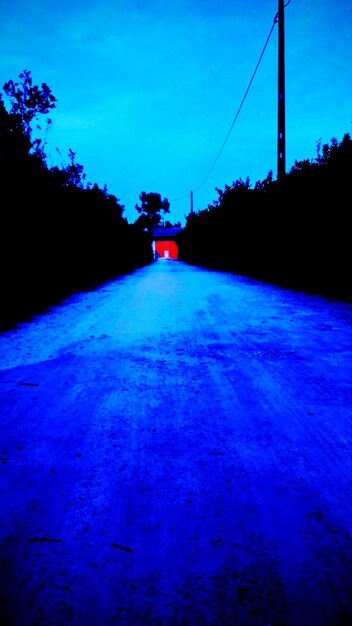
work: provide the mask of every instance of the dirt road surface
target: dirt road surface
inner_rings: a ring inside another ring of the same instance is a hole
[[[352,306],[297,293],[224,273],[213,272],[176,262],[162,260],[91,292],[74,296],[48,313],[0,336],[1,371],[0,456],[1,515],[0,520],[0,624],[8,626],[150,626],[332,626],[352,623]]]

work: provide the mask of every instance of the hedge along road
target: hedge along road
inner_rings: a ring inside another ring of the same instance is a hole
[[[1,364],[1,436],[0,440],[1,510],[1,623],[19,626],[45,625],[251,625],[330,626],[349,623],[352,615],[351,381],[352,377],[351,306],[172,261],[161,260],[89,293],[74,296],[50,312],[0,336]]]

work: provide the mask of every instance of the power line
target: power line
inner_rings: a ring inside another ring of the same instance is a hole
[[[194,191],[198,191],[203,185],[206,181],[213,170],[220,157],[223,150],[227,142],[241,110],[250,89],[260,64],[263,56],[268,44],[275,26],[277,22],[278,14],[276,14],[273,23],[258,61],[242,100],[234,118],[228,132],[218,153],[210,168],[205,177],[198,187]],[[288,0],[288,4],[291,0]]]
[[[198,191],[204,184],[210,175],[219,159],[228,140],[247,96],[252,84],[262,59],[270,39],[275,26],[278,20],[278,12],[274,18],[272,26],[268,35],[260,56],[241,102],[227,134],[216,157],[206,175],[201,183],[196,187],[194,191]],[[172,201],[174,203],[187,197],[189,197],[189,192],[180,196]],[[289,1],[285,4],[285,8],[289,4],[291,0],[287,0]]]
[[[188,192],[184,194],[183,195],[176,198],[169,202],[172,203],[170,204],[175,203],[181,200],[187,198],[185,197],[189,197],[189,192]]]

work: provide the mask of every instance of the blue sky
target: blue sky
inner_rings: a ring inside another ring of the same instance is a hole
[[[175,0],[171,3],[159,0],[107,0],[100,2],[89,0],[2,0],[0,28],[0,86],[10,79],[16,80],[23,69],[30,70],[35,84],[48,83],[58,102],[52,114],[53,126],[46,140],[50,165],[60,164],[59,150],[65,162],[70,148],[75,152],[77,162],[84,166],[88,181],[108,188],[125,206],[125,216],[132,223],[138,216],[135,206],[142,191],[159,193],[171,202],[170,220],[183,222],[189,211],[189,193],[194,190],[194,210],[206,208],[217,196],[216,189],[249,176],[252,183],[264,179],[271,169],[276,177],[277,107],[277,44],[278,30],[276,26],[240,114],[216,165],[204,182],[226,136],[252,76],[277,12],[277,0]],[[333,136],[340,140],[345,132],[352,132],[352,2],[348,0],[291,0],[285,11],[287,170],[299,159],[315,157],[317,141],[329,142]]]

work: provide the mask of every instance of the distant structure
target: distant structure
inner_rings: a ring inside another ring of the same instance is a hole
[[[158,228],[153,228],[153,248],[154,258],[156,259],[160,258],[176,260],[178,259],[178,247],[176,242],[176,238],[178,234],[182,229],[181,227],[162,227]]]

